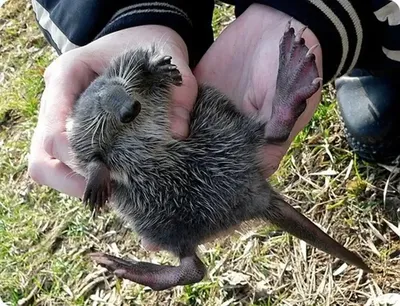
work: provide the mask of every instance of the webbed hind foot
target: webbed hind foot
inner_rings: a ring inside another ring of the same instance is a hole
[[[184,285],[193,284],[201,281],[205,274],[206,270],[204,265],[199,258],[195,255],[187,257],[181,258],[179,266],[159,265],[146,262],[129,261],[104,253],[90,253],[91,258],[99,264],[115,274],[118,277],[126,279],[142,285],[147,286],[156,291],[165,290],[180,285]]]
[[[272,112],[270,120],[266,126],[266,131],[265,135],[267,140],[272,143],[276,143],[285,142],[288,138],[295,123],[306,107],[306,100],[316,93],[320,87],[322,79],[318,76],[318,72],[315,60],[315,56],[312,52],[318,45],[314,46],[309,49],[305,44],[305,40],[301,37],[306,28],[302,28],[295,36],[295,30],[291,26],[290,20],[288,24],[279,46],[279,65],[276,86],[276,90],[272,106]]]

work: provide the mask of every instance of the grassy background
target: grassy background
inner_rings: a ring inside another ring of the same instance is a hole
[[[276,305],[377,305],[377,300],[386,294],[400,292],[400,246],[399,237],[400,177],[398,172],[360,162],[348,149],[338,117],[333,87],[326,85],[323,101],[313,119],[304,131],[298,136],[273,179],[274,184],[291,199],[292,203],[336,239],[361,255],[376,270],[376,274],[365,277],[359,270],[348,266],[290,236],[261,225],[201,247],[201,255],[209,270],[208,278],[198,284],[155,293],[133,283],[118,280],[90,261],[84,254],[94,249],[161,263],[177,262],[165,253],[147,253],[139,247],[137,239],[112,213],[104,214],[94,221],[79,202],[31,181],[26,174],[30,139],[37,120],[38,105],[43,87],[43,71],[55,56],[36,26],[30,4],[22,0],[9,0],[0,10],[0,171],[0,300],[9,305]],[[215,33],[219,33],[233,18],[233,7],[218,4],[214,16]]]

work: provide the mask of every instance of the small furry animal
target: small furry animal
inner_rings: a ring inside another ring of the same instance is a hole
[[[181,86],[182,78],[176,66],[171,63],[171,57],[163,55],[155,47],[128,51],[114,60],[104,74],[95,79],[79,98],[74,106],[67,125],[67,131],[77,171],[88,179],[83,201],[97,212],[108,202],[124,220],[128,222],[145,242],[172,253],[180,259],[179,266],[159,265],[146,262],[133,262],[103,253],[90,254],[95,261],[120,277],[159,290],[201,281],[206,273],[206,267],[196,254],[198,245],[249,220],[258,219],[270,222],[316,247],[368,272],[373,272],[355,253],[349,251],[322,231],[283,199],[263,177],[261,169],[261,149],[268,142],[278,143],[286,140],[295,122],[306,107],[306,100],[317,91],[321,83],[315,63],[315,56],[305,45],[302,35],[304,28],[297,35],[289,22],[279,45],[280,59],[276,90],[271,119],[267,122],[240,113],[227,97],[210,86],[200,85],[197,100],[191,115],[190,134],[186,140],[176,140],[171,137],[167,112],[173,86]]]

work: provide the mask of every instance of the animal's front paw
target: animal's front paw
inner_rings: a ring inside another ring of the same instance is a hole
[[[111,194],[111,187],[110,174],[108,169],[104,165],[100,164],[96,164],[93,168],[95,168],[90,173],[86,187],[84,193],[82,201],[93,211],[96,216],[105,205],[109,198]]]
[[[160,58],[155,60],[152,65],[152,72],[158,77],[159,77],[160,82],[166,82],[171,83],[179,87],[182,83],[182,76],[176,65],[172,64],[171,61],[172,57],[170,56],[164,56]]]

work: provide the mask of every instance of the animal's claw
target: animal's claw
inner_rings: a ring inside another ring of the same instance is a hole
[[[181,85],[182,83],[182,76],[179,70],[175,64],[171,64],[171,61],[172,57],[170,56],[165,56],[155,61],[154,65],[155,69],[154,73],[159,74],[162,80],[167,79],[173,84],[177,86]]]
[[[91,174],[88,180],[84,193],[82,201],[93,212],[96,217],[100,211],[105,205],[111,195],[110,176],[108,169],[103,165],[96,165],[94,170]]]

